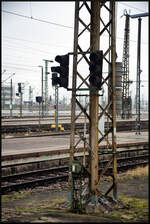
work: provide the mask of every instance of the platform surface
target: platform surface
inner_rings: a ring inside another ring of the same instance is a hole
[[[49,136],[20,138],[12,138],[12,136],[7,136],[7,138],[3,139],[2,140],[2,156],[6,155],[10,155],[26,153],[46,151],[57,150],[69,149],[70,147],[70,136],[68,135],[66,136]],[[117,144],[125,143],[144,142],[149,142],[149,133],[147,132],[143,132],[142,131],[140,135],[138,135],[134,132],[118,132],[117,135]],[[81,141],[78,145],[78,147],[83,147],[83,142]],[[106,142],[106,141],[103,140],[100,144],[105,146]],[[78,141],[80,137],[76,136],[76,141]]]

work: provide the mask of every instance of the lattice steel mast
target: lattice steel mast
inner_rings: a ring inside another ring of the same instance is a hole
[[[142,13],[138,14],[132,15],[129,16],[133,19],[138,18],[138,32],[137,49],[137,68],[136,85],[136,117],[137,115],[136,120],[136,134],[140,134],[141,123],[140,118],[140,113],[141,115],[140,108],[140,85],[141,81],[140,79],[142,70],[141,69],[141,21],[142,21],[141,17],[145,17],[149,16],[149,13]]]
[[[116,147],[116,106],[115,102],[116,98],[115,93],[116,52],[115,33],[115,2],[113,1],[108,2],[104,1],[96,1],[92,0],[91,2],[87,1],[80,2],[76,0],[75,7],[74,43],[73,64],[72,95],[71,122],[70,153],[70,167],[68,187],[69,187],[69,197],[71,197],[72,203],[74,209],[78,208],[78,201],[83,202],[81,198],[81,194],[76,193],[79,189],[75,187],[74,192],[72,192],[72,186],[81,184],[82,188],[86,189],[86,183],[88,183],[88,190],[90,199],[96,206],[103,198],[99,190],[99,185],[102,181],[102,177],[107,170],[111,163],[113,163],[113,184],[107,188],[106,196],[112,189],[114,198],[117,199],[117,170]],[[110,83],[108,91],[109,91],[109,99],[104,108],[100,103],[99,105],[99,91],[94,88],[89,82],[88,78],[90,77],[89,72],[89,66],[90,62],[88,53],[99,50],[103,50],[103,62],[104,62],[108,72],[103,75],[102,87],[108,88],[108,82]],[[81,162],[83,171],[89,176],[85,179],[83,174],[79,179],[77,177],[75,185],[72,172],[76,170],[78,162],[79,162],[75,154],[78,150],[79,143],[83,142],[83,147],[86,151],[87,155],[86,158],[86,162]],[[99,154],[98,156],[99,149],[102,155],[101,144],[104,140],[107,145],[107,149],[110,150],[111,158],[99,176]],[[75,126],[78,119],[82,113],[86,116],[89,123],[89,136],[83,136],[81,132],[77,131]],[[105,115],[110,122],[110,128],[103,134],[98,128],[98,121]],[[85,96],[89,97],[89,102],[87,105],[83,105],[78,101],[80,96]],[[84,51],[85,46],[82,41],[84,37],[90,42]],[[105,47],[101,39],[104,37],[106,32],[108,37],[105,41]],[[84,69],[87,65],[87,72],[82,72],[81,69],[84,62]],[[81,109],[78,115],[76,112],[76,105]],[[86,12],[87,16],[82,17],[82,11]],[[102,18],[101,11],[105,14],[105,19]],[[97,137],[100,132],[101,138]],[[111,107],[111,113],[108,111]],[[77,93],[82,92],[81,95]],[[88,33],[84,31],[90,31]],[[86,144],[86,149],[84,148]]]
[[[140,109],[140,85],[141,81],[140,79],[142,70],[141,69],[141,21],[142,21],[141,17],[145,17],[149,16],[149,13],[142,13],[138,14],[132,15],[129,16],[133,19],[138,18],[138,32],[137,49],[137,68],[136,85],[136,116],[137,114],[136,121],[136,134],[140,134],[141,123],[140,118],[140,112],[141,114]]]
[[[129,46],[130,28],[130,16],[125,10],[124,14],[126,18],[125,19],[124,39],[123,49],[122,70],[123,71],[122,76],[122,118],[130,118],[132,115],[131,109],[132,110],[131,96],[129,96],[129,87],[130,83],[132,83],[129,79]]]

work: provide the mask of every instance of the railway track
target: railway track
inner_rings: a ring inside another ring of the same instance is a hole
[[[61,167],[56,167],[52,168],[39,170],[18,174],[2,177],[1,180],[2,184],[1,189],[1,194],[4,194],[8,192],[21,190],[22,189],[28,188],[32,188],[36,186],[39,186],[52,183],[57,183],[55,182],[66,180],[68,176],[68,166],[59,166]]]
[[[34,121],[38,122],[39,120],[39,116],[35,116],[29,117],[25,116],[27,117],[19,118],[16,117],[12,118],[8,118],[2,117],[2,121],[4,124],[17,122],[17,123],[22,122],[27,122],[31,121],[36,122]],[[50,115],[47,117],[40,117],[40,121],[47,121],[47,122],[51,120],[54,121],[55,121],[54,115]],[[62,120],[71,120],[71,116],[67,115],[59,115],[59,119]],[[79,116],[81,117],[79,118],[84,119],[84,116],[82,115]]]
[[[64,165],[65,166],[51,167],[53,168],[42,169],[16,174],[4,176],[1,177],[1,194],[6,194],[9,192],[14,191],[18,191],[22,189],[28,188],[32,188],[36,186],[51,184],[55,183],[59,181],[67,181],[68,177],[68,166]],[[140,166],[144,166],[148,164],[149,152],[147,149],[145,154],[145,151],[143,154],[137,155],[131,153],[131,151],[129,155],[129,150],[125,150],[117,153],[120,154],[119,158],[117,160],[117,166],[118,172],[123,171]],[[99,165],[99,172],[100,174],[102,170],[108,162],[109,161],[107,158],[106,160],[102,160]],[[110,166],[107,171],[105,175],[111,175],[112,173],[112,166]],[[133,150],[135,153],[135,151],[139,152],[139,148],[138,150]],[[1,167],[6,169],[6,166]],[[17,167],[17,164],[13,165]],[[122,153],[123,156],[121,156]],[[125,154],[126,151],[126,156]]]
[[[2,122],[2,126],[1,133],[3,134],[16,133],[20,132],[21,133],[25,133],[38,132],[39,130],[39,124],[37,123],[29,124],[10,124],[4,125]],[[133,120],[129,120],[131,121],[117,121],[117,128],[116,128],[118,132],[125,131],[135,131],[136,129],[136,122]],[[49,123],[45,124],[40,124],[40,128],[41,132],[46,131],[55,131],[55,128],[52,128],[51,124]],[[148,120],[142,120],[141,123],[141,131],[147,131],[148,129]],[[65,131],[70,131],[71,126],[69,122],[63,122],[65,123],[61,123],[64,128]],[[84,129],[84,121],[79,123],[76,123],[75,128],[78,130]],[[106,130],[109,128],[110,124],[109,122],[105,122],[104,127],[105,131]],[[87,123],[86,125],[87,131],[89,127],[89,123]]]

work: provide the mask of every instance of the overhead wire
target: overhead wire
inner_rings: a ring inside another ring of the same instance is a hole
[[[118,3],[126,6],[130,8],[132,8],[140,12],[144,12],[145,14],[145,11],[134,6],[129,6],[131,5],[121,2]]]
[[[37,41],[34,41],[28,40],[17,38],[5,36],[1,36],[5,39],[9,39],[20,41],[23,41],[32,43],[37,44],[50,46],[51,48],[50,44]],[[52,46],[59,47],[65,47],[65,48],[69,46],[70,45],[57,45],[53,43],[51,43]],[[4,40],[6,41],[8,40]]]
[[[6,10],[2,10],[2,12],[14,15],[19,16],[21,17],[30,19],[35,20],[41,22],[47,23],[53,25],[55,25],[61,27],[73,29],[73,27],[60,24],[48,21],[42,19],[38,19],[31,16],[30,18],[30,16],[26,16],[18,13],[11,12]]]
[[[31,50],[32,51],[36,51],[41,52],[45,54],[46,53],[47,54],[51,54],[55,55],[55,53],[51,53],[47,51],[40,50],[29,46],[21,45],[22,46],[26,48],[23,48],[23,50],[27,50],[27,51]],[[16,46],[12,46],[10,43],[6,43],[6,45],[10,45],[6,47],[9,48],[13,48],[18,49],[19,48],[19,50],[22,50],[22,47],[20,48],[21,47]]]
[[[3,66],[7,68],[11,68],[21,70],[26,70],[34,72],[38,73],[37,72],[37,71],[32,69],[22,68],[21,68],[14,66],[4,65],[3,63]]]
[[[31,60],[31,58],[35,57],[34,54],[30,55],[32,54],[29,55],[23,52],[19,52],[22,54],[13,55],[15,54],[12,52],[8,52],[13,54],[9,54],[6,52],[7,53],[2,56],[6,58],[7,58],[11,57],[11,61],[13,56],[13,59],[16,58],[18,59],[18,57],[20,61],[22,59],[23,61],[26,56],[28,58],[25,58]],[[24,56],[23,57],[23,58],[20,57]],[[40,55],[40,57],[41,57],[41,56]]]
[[[36,68],[38,67],[34,65],[35,66],[31,65],[19,64],[12,63],[8,63],[6,64],[15,65],[23,66],[30,67],[35,67],[33,68],[37,67]],[[4,64],[5,64],[5,63],[4,62]]]
[[[20,59],[20,60],[24,58],[21,58],[22,57],[32,58],[35,57],[33,58],[37,57],[35,58],[40,57],[47,57],[47,55],[57,55],[55,54],[38,52],[38,54],[32,51],[33,52],[29,51],[31,52],[27,51],[20,51],[20,49],[14,48],[14,52],[9,50],[10,49],[12,49],[12,47],[7,47],[8,49],[5,48],[2,52],[2,56],[5,57],[12,57],[13,55],[13,59],[15,57],[20,57]]]
[[[61,27],[69,28],[70,30],[70,28],[73,29],[73,27],[60,24],[56,23],[55,23],[41,19],[33,18],[32,13],[31,3],[30,6],[31,16],[27,16],[17,13],[11,12],[6,10],[2,10],[3,12],[11,14],[16,16],[20,16],[26,18],[35,20],[40,22],[44,22],[49,24],[54,25]],[[7,37],[9,39],[14,39],[24,41],[30,42],[34,42],[35,41],[23,40],[20,39]],[[38,50],[38,51],[50,54],[54,54],[52,53],[51,53],[39,50],[39,49],[32,48],[31,51],[32,49],[34,50]],[[130,8],[133,8],[139,11],[140,11],[142,10],[135,7],[132,7],[128,5]],[[118,37],[116,38],[118,39],[122,39],[124,38]],[[138,41],[130,40],[132,42],[136,42]],[[127,5],[128,4],[120,3],[121,4]],[[143,42],[143,44],[149,44],[144,42]],[[41,43],[44,44],[46,43]]]
[[[31,16],[28,16],[17,13],[11,12],[6,10],[2,10],[2,12],[3,12],[17,16],[18,16],[34,20],[41,22],[48,23],[49,24],[58,26],[66,28],[73,29],[73,28],[74,27],[65,25],[57,23],[56,23],[41,19],[38,19],[32,16],[32,12],[31,11]],[[145,11],[133,6],[130,6],[130,5],[119,2],[121,4],[123,4],[131,8],[133,8],[141,12],[141,11],[144,12],[145,12]]]
[[[56,23],[54,23],[49,21],[38,19],[32,18],[34,17],[27,16],[20,14],[11,12],[4,10],[2,10],[3,12],[12,14],[18,16],[20,16],[26,18],[36,20],[42,22],[48,23],[52,25],[56,25],[62,27],[68,28],[72,28],[73,30],[73,27],[68,26]],[[122,37],[117,37],[117,39],[125,39]],[[129,40],[132,42],[138,42],[135,40]],[[143,44],[147,44],[149,43],[145,43]]]
[[[66,28],[73,29],[73,28],[74,27],[65,25],[57,23],[56,23],[41,19],[36,18],[32,16],[32,13],[31,2],[30,5],[31,16],[28,16],[17,13],[11,12],[6,10],[2,10],[2,12],[10,14],[17,16],[20,16],[21,17],[30,19],[35,20],[41,22],[47,23],[49,24],[58,26]],[[124,4],[126,3],[118,2],[121,4],[125,5],[130,8],[136,9],[137,11],[141,12],[141,11],[145,13],[145,11],[134,6],[130,6],[129,4]]]

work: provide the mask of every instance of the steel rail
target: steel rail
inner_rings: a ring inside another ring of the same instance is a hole
[[[14,133],[23,132],[21,133],[37,132],[39,129],[39,125],[37,124],[24,124],[16,125],[18,124],[10,125],[3,125],[2,123],[2,134],[9,133]],[[130,122],[128,121],[124,122],[118,121],[116,130],[117,132],[126,131],[135,131],[136,129],[135,121]],[[51,127],[51,126],[50,122],[49,124],[41,124],[41,132],[44,131],[54,131],[55,129]],[[145,120],[141,121],[141,131],[147,131],[148,129],[148,120]],[[79,129],[83,129],[84,127],[84,122],[80,122],[82,123],[76,123],[75,129],[76,127],[77,131]],[[70,131],[70,123],[62,123],[63,128],[64,126],[65,131]],[[105,122],[105,126],[104,127],[105,131],[108,129],[109,125],[109,123],[107,122]],[[87,123],[87,132],[89,128],[89,123]],[[59,132],[56,133],[59,134]],[[62,131],[61,133],[63,133]]]
[[[4,165],[1,166],[1,169],[14,167],[19,166],[28,165],[41,163],[45,163],[49,161],[52,161],[50,160],[39,160],[37,161],[33,161],[21,163],[10,164]],[[147,151],[150,149],[146,148],[141,148],[139,149],[133,149],[123,150],[119,150],[118,149],[117,154],[127,153],[138,152]],[[103,154],[101,155],[107,154],[111,154],[113,153],[109,151],[107,152],[100,150],[99,149],[98,155],[99,155]],[[63,166],[58,166],[63,168],[65,167]],[[61,153],[61,149],[60,151],[57,153]],[[58,158],[54,159],[52,160],[58,160],[56,159]],[[51,168],[52,170],[55,168]],[[83,156],[78,156],[81,157]],[[68,153],[67,151],[66,153]]]
[[[1,194],[6,194],[9,192],[18,190],[26,188],[32,188],[38,185],[39,186],[49,183],[55,183],[59,181],[66,180],[68,179],[68,166],[63,166],[59,167],[56,167],[47,169],[32,171],[34,172],[29,172],[2,177],[1,180],[2,184],[1,189]],[[119,158],[117,160],[117,167],[118,171],[122,171],[131,168],[139,166],[148,164],[149,153],[145,155],[141,155],[129,157]],[[104,164],[108,162],[110,160],[105,160],[100,162],[99,170],[99,174],[102,171]],[[111,174],[113,167],[109,167],[105,175],[113,175]],[[14,180],[16,182],[13,182],[13,178]]]

